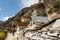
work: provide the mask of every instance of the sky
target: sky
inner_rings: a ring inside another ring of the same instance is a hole
[[[38,0],[0,0],[0,20],[5,21],[9,19],[11,17],[15,16],[19,11],[25,7],[28,7],[34,4],[34,3],[38,3]]]

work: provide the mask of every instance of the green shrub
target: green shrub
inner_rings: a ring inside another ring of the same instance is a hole
[[[58,0],[58,1],[54,3],[53,7],[56,11],[60,10],[60,0]]]
[[[53,7],[57,9],[60,8],[60,1],[57,1],[54,5]]]
[[[21,22],[21,19],[17,18],[16,17],[16,22]]]
[[[55,8],[50,8],[48,12],[48,13],[52,13],[57,11],[57,9]]]
[[[1,40],[5,39],[6,35],[4,32],[0,32],[0,40]]]

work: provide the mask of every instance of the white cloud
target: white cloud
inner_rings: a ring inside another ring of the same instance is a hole
[[[0,7],[0,12],[2,10]]]
[[[8,16],[4,17],[2,21],[5,21],[14,16],[15,15],[11,16]]]
[[[8,20],[10,17],[4,17],[3,20],[4,21]]]
[[[38,3],[40,1],[38,0],[21,0],[21,1],[24,6],[24,7],[28,7],[34,4],[34,3]]]

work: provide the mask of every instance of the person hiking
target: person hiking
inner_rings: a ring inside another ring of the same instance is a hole
[[[12,31],[13,37],[16,30],[13,28]]]

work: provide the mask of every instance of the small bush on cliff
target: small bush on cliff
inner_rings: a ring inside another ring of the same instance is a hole
[[[60,0],[59,0],[55,3],[54,3],[53,7],[57,9],[60,9]]]
[[[52,8],[49,9],[48,13],[52,13],[55,12],[60,11],[60,0],[59,0],[53,4]]]
[[[58,0],[55,4],[54,2],[53,9],[54,7],[54,11],[59,11],[60,9],[60,0]]]
[[[7,35],[3,32],[0,32],[0,40],[4,40],[6,36]]]

